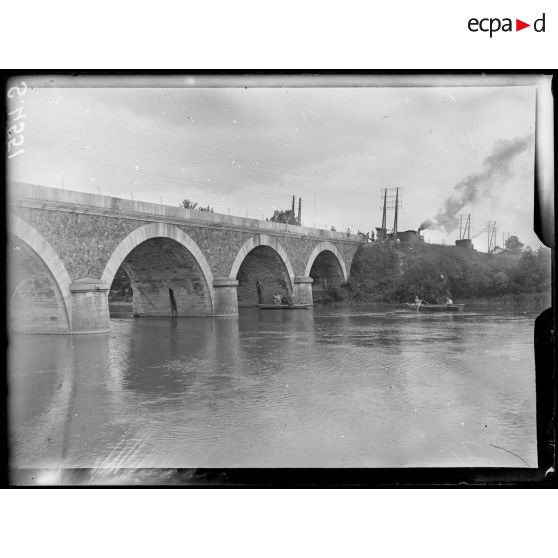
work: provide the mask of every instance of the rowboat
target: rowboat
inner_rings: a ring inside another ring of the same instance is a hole
[[[259,304],[258,307],[265,310],[286,310],[305,309],[309,308],[313,305],[309,304],[297,304],[287,305],[283,304],[279,305],[271,304]]]
[[[444,304],[419,304],[418,311],[423,312],[459,312],[463,311],[464,304],[450,304],[452,305]],[[416,311],[418,306],[414,303],[405,303],[405,306]]]

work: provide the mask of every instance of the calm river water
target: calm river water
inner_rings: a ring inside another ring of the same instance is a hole
[[[536,467],[535,384],[533,332],[535,314],[512,314],[501,311],[430,315],[378,307],[358,308],[315,307],[311,310],[283,311],[241,310],[240,319],[182,318],[112,319],[110,334],[76,336],[48,335],[16,335],[11,338],[9,387],[11,456],[13,468],[62,467],[110,468],[117,467],[181,468],[198,467],[352,467],[493,466]]]

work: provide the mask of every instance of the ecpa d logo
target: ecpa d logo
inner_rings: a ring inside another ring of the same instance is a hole
[[[532,25],[519,19],[515,19],[515,30],[513,27],[512,18],[480,18],[482,19],[472,18],[468,20],[468,29],[472,32],[488,32],[491,39],[493,34],[499,32],[507,32],[520,31]],[[535,32],[545,32],[545,12],[542,16],[534,21],[532,26]]]

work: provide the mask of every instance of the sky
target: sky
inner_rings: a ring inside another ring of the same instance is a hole
[[[381,189],[400,187],[402,202],[398,230],[417,229],[423,222],[430,225],[422,232],[428,242],[452,244],[459,237],[458,215],[471,213],[471,234],[476,249],[487,251],[487,221],[496,221],[498,245],[502,245],[502,233],[518,236],[522,242],[535,248],[541,245],[533,231],[533,185],[535,113],[535,87],[511,87],[411,88],[347,87],[255,88],[156,88],[156,76],[152,88],[63,88],[29,87],[22,98],[25,108],[24,153],[9,160],[8,176],[18,181],[176,206],[186,198],[225,214],[262,218],[271,217],[275,209],[290,209],[292,195],[302,198],[302,224],[310,227],[367,232],[381,225]],[[388,212],[388,228],[393,227],[393,212]]]

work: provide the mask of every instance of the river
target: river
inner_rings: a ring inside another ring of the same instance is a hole
[[[109,335],[13,335],[10,341],[9,391],[11,467],[16,470],[24,468],[89,468],[108,471],[122,468],[333,467],[537,467],[533,335],[535,313],[478,310],[454,314],[425,314],[379,306],[358,308],[322,306],[307,310],[285,311],[241,310],[240,318],[113,318]]]

